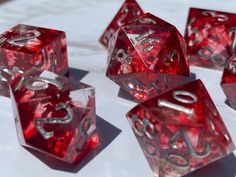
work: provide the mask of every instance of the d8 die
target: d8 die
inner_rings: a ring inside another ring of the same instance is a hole
[[[100,39],[101,44],[106,48],[108,48],[108,46],[109,42],[113,35],[118,29],[121,26],[125,24],[142,15],[143,14],[143,10],[141,8],[135,0],[126,0],[114,18],[105,31],[102,35]]]
[[[129,93],[138,100],[144,100],[156,94],[159,94],[172,88],[185,83],[189,80],[189,67],[186,55],[185,43],[182,36],[174,26],[148,13],[133,22],[123,26],[118,30],[110,41],[108,61],[109,61],[106,75],[123,89]]]
[[[24,72],[32,67],[35,67],[54,72],[60,74],[66,74],[68,70],[67,48],[66,45],[66,37],[64,32],[56,30],[24,25],[20,24],[0,35],[0,67],[6,69],[11,70],[15,67],[17,67]],[[0,95],[2,95],[2,92],[7,92],[7,87],[6,78],[0,81],[0,87],[3,87],[0,91]],[[0,72],[0,76],[3,77],[5,70],[1,69]]]
[[[15,79],[10,80],[11,96],[14,112],[16,126],[18,134],[19,143],[23,146],[29,147],[42,152],[71,164],[79,162],[86,154],[98,144],[98,137],[96,133],[95,97],[94,88],[86,84],[80,83],[47,71],[33,69],[27,71],[23,74],[16,76]]]
[[[236,110],[236,91],[235,93],[236,87],[236,53],[234,54],[233,54],[227,63],[223,72],[223,73],[221,81],[221,86],[227,98],[227,100],[229,104],[232,108]]]
[[[187,49],[190,61],[190,64],[198,66],[206,67],[214,69],[223,69],[225,64],[236,48],[236,14],[228,13],[217,11],[191,8],[189,14],[185,35],[185,39],[187,43]]]
[[[156,177],[171,177],[182,176],[217,160],[231,153],[235,148],[231,138],[219,114],[206,89],[200,80],[197,80],[186,85],[176,88],[161,95],[150,99],[140,104],[127,113],[127,117],[143,151]]]

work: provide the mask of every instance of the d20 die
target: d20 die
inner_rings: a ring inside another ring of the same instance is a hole
[[[140,104],[127,113],[127,117],[143,151],[156,177],[168,176],[169,177],[182,176],[217,160],[227,155],[233,151],[235,147],[220,115],[210,97],[206,89],[200,80],[197,80],[186,85],[176,88],[161,95],[150,99]]]
[[[187,43],[187,49],[190,61],[190,64],[198,66],[206,67],[214,69],[222,69],[229,58],[234,52],[236,48],[236,14],[228,13],[217,11],[201,9],[191,8],[189,14],[185,35],[185,39]]]
[[[99,41],[105,48],[109,48],[108,47],[109,42],[113,35],[118,29],[121,26],[125,24],[142,15],[143,14],[143,10],[141,8],[135,0],[126,0],[122,6],[119,10],[115,17],[114,17],[112,21],[106,29],[104,33],[102,35]]]
[[[79,162],[87,153],[97,145],[99,140],[96,131],[95,97],[95,93],[94,88],[86,84],[77,82],[50,72],[36,69],[32,69],[27,71],[23,74],[10,80],[11,96],[14,112],[16,126],[18,134],[19,143],[23,146],[31,148],[57,158],[71,164]]]
[[[64,32],[56,30],[24,25],[21,24],[14,27],[0,35],[0,66],[5,69],[0,71],[0,75],[6,71],[6,69],[11,70],[15,67],[17,67],[24,72],[32,67],[35,67],[54,72],[60,74],[66,74],[68,70],[67,48],[66,43],[66,37]],[[0,87],[2,87],[0,94],[2,95],[3,91],[8,93],[6,87],[7,83],[4,83],[4,79],[0,81]]]
[[[106,75],[123,89],[129,93],[138,100],[145,100],[153,96],[185,83],[189,81],[190,72],[186,53],[185,43],[182,36],[174,26],[148,13],[133,22],[123,26],[118,30],[110,41],[108,61],[108,66]]]
[[[227,100],[229,104],[232,108],[236,110],[236,91],[235,93],[236,87],[236,53],[234,54],[233,54],[227,63],[223,72],[223,73],[221,81],[221,86],[227,98]]]

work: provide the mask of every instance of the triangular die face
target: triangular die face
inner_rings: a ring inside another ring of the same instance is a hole
[[[148,74],[148,83],[147,87],[148,93],[148,98],[162,94],[172,89],[182,85],[187,84],[191,80],[187,77],[179,75],[175,75],[164,73],[155,72],[149,71]]]
[[[175,28],[171,33],[171,34],[166,41],[166,42],[163,46],[158,56],[159,59],[154,68],[154,71],[158,72],[171,74],[184,76],[189,77],[190,75],[189,66],[187,58],[184,47],[185,46],[183,40],[180,41],[179,39],[180,37],[178,32]]]
[[[136,51],[127,36],[124,32],[122,28],[121,28],[118,34],[117,33],[118,37],[116,41],[115,46],[113,50],[109,56],[110,57],[107,71],[106,75],[109,77],[131,73],[145,72],[147,69],[145,65]]]
[[[137,100],[141,100],[140,101],[147,99],[147,88],[148,76],[147,72],[143,72],[139,73],[135,73],[122,75],[115,77],[111,78],[114,82],[118,84],[120,87],[131,95]]]
[[[126,24],[134,19],[139,17],[144,13],[140,6],[139,5],[135,0],[126,0],[121,7],[109,25],[104,32],[99,40],[104,46],[106,48],[108,47],[109,41],[114,33],[118,30],[119,27],[125,24]]]
[[[158,56],[160,51],[162,47],[166,42],[170,34],[171,28],[165,27],[166,28],[162,27],[157,28],[156,26],[150,25],[132,25],[128,26],[125,26],[124,29],[129,39],[132,43],[135,49],[149,70],[153,68],[158,61],[159,60]]]

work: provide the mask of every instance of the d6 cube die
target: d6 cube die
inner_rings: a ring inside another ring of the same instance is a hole
[[[5,68],[9,70],[9,71],[16,67],[23,71],[30,69],[31,67],[35,67],[54,72],[60,74],[66,74],[68,70],[67,48],[66,43],[66,37],[64,32],[56,30],[20,24],[7,31],[0,35],[0,66]],[[7,88],[3,85],[7,85],[3,80],[0,84],[2,88],[0,92],[6,92]],[[5,70],[0,70],[0,75],[2,76]]]
[[[109,42],[113,35],[118,29],[121,26],[125,24],[142,15],[143,14],[143,10],[141,8],[135,0],[125,0],[124,4],[122,6],[119,10],[115,17],[114,17],[112,21],[106,29],[102,35],[99,40],[102,45],[106,48],[108,48],[108,46]]]
[[[187,43],[187,49],[190,61],[190,64],[209,68],[214,69],[223,69],[225,64],[229,58],[234,52],[236,48],[236,28],[235,24],[236,20],[236,14],[222,12],[218,11],[208,10],[203,9],[191,8],[189,14],[185,35],[185,39]]]
[[[59,159],[71,164],[79,162],[86,154],[98,144],[98,137],[96,133],[95,95],[94,88],[86,84],[77,82],[73,80],[55,74],[50,72],[36,69],[32,69],[25,72],[14,79],[10,80],[11,96],[19,142],[23,146],[35,149],[48,155]]]
[[[157,94],[159,94],[172,88],[185,83],[189,81],[190,72],[186,53],[185,43],[182,36],[174,26],[148,13],[132,22],[123,26],[116,32],[110,42],[108,58],[109,62],[106,75],[123,89],[132,95],[136,100],[145,100]]]
[[[182,176],[217,160],[231,153],[235,148],[231,138],[223,122],[223,121],[203,84],[199,79],[186,85],[176,88],[161,95],[152,98],[140,104],[127,113],[127,117],[143,151],[156,177],[168,176],[169,177]]]

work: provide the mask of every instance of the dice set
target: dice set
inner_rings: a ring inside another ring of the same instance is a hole
[[[108,44],[108,63],[106,76],[116,83],[136,100],[141,102],[128,112],[126,116],[149,164],[153,172],[155,177],[170,177],[183,176],[226,156],[235,150],[235,146],[231,137],[224,123],[211,98],[201,80],[191,81],[190,77],[189,60],[191,65],[206,67],[213,69],[221,69],[225,67],[222,78],[221,84],[231,106],[236,110],[236,95],[234,91],[236,87],[236,73],[235,30],[234,23],[236,19],[236,15],[222,12],[192,8],[190,10],[184,39],[175,26],[149,13],[143,13],[139,16],[133,17],[119,25],[119,19],[131,12],[136,13],[135,9],[131,9],[125,13],[121,8],[101,38],[102,40],[105,34],[110,34],[105,43]],[[123,3],[127,6],[138,3],[133,0],[128,0]],[[116,24],[115,28],[110,32],[110,27]],[[104,46],[104,41],[100,41]]]
[[[64,32],[56,30],[24,25],[21,24],[14,27],[1,35],[0,42],[0,91],[1,95],[9,95],[8,85],[10,89],[10,95],[12,102],[18,138],[21,145],[30,148],[34,149],[47,155],[58,159],[70,164],[78,164],[87,153],[98,145],[99,139],[96,130],[95,95],[95,91],[92,86],[61,76],[68,72],[68,61],[67,54],[66,37]]]
[[[234,92],[236,85],[236,28],[234,24],[236,20],[235,14],[209,10],[191,8],[184,38],[175,26],[149,13],[145,13],[135,0],[126,0],[99,40],[104,47],[108,49],[108,63],[106,76],[116,83],[140,103],[128,112],[126,116],[153,172],[155,177],[167,177],[183,176],[211,163],[231,153],[235,148],[233,141],[219,113],[203,83],[199,80],[191,81],[189,64],[216,69],[224,69],[221,84],[231,107],[236,109],[236,96]],[[20,145],[33,149],[64,162],[71,164],[77,164],[85,157],[87,153],[97,147],[99,139],[96,129],[95,96],[95,88],[89,85],[64,76],[68,71],[68,64],[66,34],[62,31],[20,24],[0,35],[0,95],[11,97],[16,128]]]

